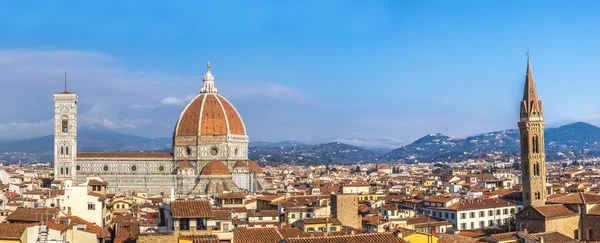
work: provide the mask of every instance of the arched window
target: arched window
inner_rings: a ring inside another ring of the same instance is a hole
[[[65,174],[68,175],[69,175],[69,167],[66,167],[65,170]]]
[[[64,133],[68,133],[69,125],[68,118],[65,116],[63,116],[62,121],[62,132]]]
[[[69,146],[65,147],[65,154],[68,155],[69,155],[69,147],[67,147]]]
[[[539,141],[538,136],[533,136],[532,139],[533,153],[539,153]]]
[[[541,197],[541,193],[540,192],[536,192],[535,195],[535,199],[540,199]]]
[[[540,163],[536,162],[534,164],[534,176],[539,176],[540,174],[539,164]]]
[[[527,137],[528,136],[523,136],[521,140],[522,150],[523,148],[523,153],[527,153],[529,152],[528,150],[529,146],[527,145],[529,145],[529,141]]]
[[[60,155],[64,155],[64,148],[62,145],[60,148]]]
[[[62,166],[60,169],[60,175],[64,175],[64,169]]]

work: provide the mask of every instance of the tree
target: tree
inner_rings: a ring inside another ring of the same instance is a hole
[[[359,173],[361,172],[361,170],[360,166],[357,165],[355,169],[354,168],[354,172]]]
[[[520,163],[518,162],[514,162],[512,166],[514,169],[520,169]]]

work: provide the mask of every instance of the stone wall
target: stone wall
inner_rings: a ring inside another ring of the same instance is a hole
[[[140,235],[137,240],[138,243],[177,243],[178,241],[178,237],[174,235]]]
[[[583,240],[598,241],[600,241],[600,215],[589,215],[589,214],[584,216],[582,220],[583,229],[582,236]],[[590,236],[590,232],[591,234],[591,239]]]
[[[331,194],[331,212],[343,225],[358,229],[362,229],[362,220],[358,212],[358,196],[355,194]]]
[[[546,225],[545,229],[547,232],[550,231],[556,231],[572,238],[575,238],[575,230],[578,230],[580,218],[579,215],[573,215],[575,216],[554,219],[546,221]]]

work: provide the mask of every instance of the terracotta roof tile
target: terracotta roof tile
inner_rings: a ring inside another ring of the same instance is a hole
[[[207,164],[203,167],[201,172],[200,175],[210,176],[211,175],[231,175],[226,165],[219,161],[215,160],[213,160]]]
[[[61,224],[53,221],[54,220],[47,220],[45,223],[46,226],[51,229],[56,230],[61,232],[69,228],[67,227],[69,226]]]
[[[582,204],[599,203],[600,201],[600,195],[585,193],[571,193],[564,196],[555,198],[546,201],[549,203],[566,204]]]
[[[173,218],[209,218],[213,217],[211,206],[209,200],[177,200],[171,203],[172,210],[172,214]]]
[[[61,217],[61,221],[63,219],[68,219],[69,223],[68,228],[72,228],[77,225],[84,224],[86,225],[86,228],[82,230],[89,233],[91,233],[96,234],[98,238],[109,238],[111,234],[107,231],[109,230],[104,229],[100,226],[85,220],[77,216],[68,216],[64,217]]]
[[[185,161],[179,163],[176,167],[177,168],[194,168],[196,167],[187,160],[183,160]]]
[[[54,218],[58,210],[57,208],[25,208],[19,207],[13,212],[7,216],[6,220],[10,222],[40,222],[42,219],[42,215],[45,219]]]
[[[110,183],[100,180],[92,179],[88,181],[88,185],[101,185],[106,186]]]
[[[540,233],[530,234],[538,239],[543,238],[544,242],[545,243],[575,243],[580,241],[571,238],[565,235],[558,232],[542,232],[544,233]]]
[[[494,198],[492,199],[484,199],[466,200],[462,200],[447,207],[444,209],[456,210],[456,211],[477,209],[492,208],[500,207],[515,206],[516,204],[512,202],[502,199]],[[440,208],[443,209],[445,208]]]
[[[23,234],[27,228],[28,224],[7,223],[6,223],[0,223],[0,239],[20,239]]]
[[[533,208],[543,215],[548,218],[560,217],[577,215],[579,213],[572,211],[565,206],[561,204],[549,204],[551,205],[535,206]]]
[[[220,241],[217,235],[187,235],[185,236],[180,236],[179,239],[182,240],[189,240],[193,243],[220,243]]]
[[[271,227],[265,228],[256,228],[236,227],[233,232],[235,241],[237,243],[278,243],[284,239],[283,235],[279,233],[278,228]]]
[[[326,223],[330,223],[333,225],[342,225],[342,224],[338,219],[334,218],[302,218],[304,219],[300,219],[306,224],[317,224]]]
[[[249,160],[248,161],[248,168],[251,172],[252,171],[256,172],[256,174],[263,174],[263,170],[262,169],[255,161]]]
[[[176,127],[175,136],[219,135],[225,135],[228,133],[238,135],[246,135],[245,129],[241,118],[239,114],[231,104],[222,96],[218,94],[202,94],[193,99],[182,113],[179,119]]]
[[[262,210],[258,211],[250,210],[247,213],[248,217],[277,217],[279,216],[279,212],[276,210]]]

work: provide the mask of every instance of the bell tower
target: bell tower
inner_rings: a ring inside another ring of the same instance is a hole
[[[518,125],[520,131],[521,151],[522,183],[523,181],[523,199],[524,205],[540,206],[545,204],[546,198],[546,183],[545,160],[544,132],[545,128],[545,122],[543,119],[542,106],[542,102],[539,100],[533,76],[529,57],[528,56],[526,78],[523,99],[520,105],[520,121]]]
[[[54,94],[54,174],[54,178],[58,180],[67,179],[71,179],[75,180],[77,167],[76,161],[77,147],[77,110],[78,96],[74,93],[68,92],[66,88],[66,74],[65,77],[65,90],[62,92]]]

